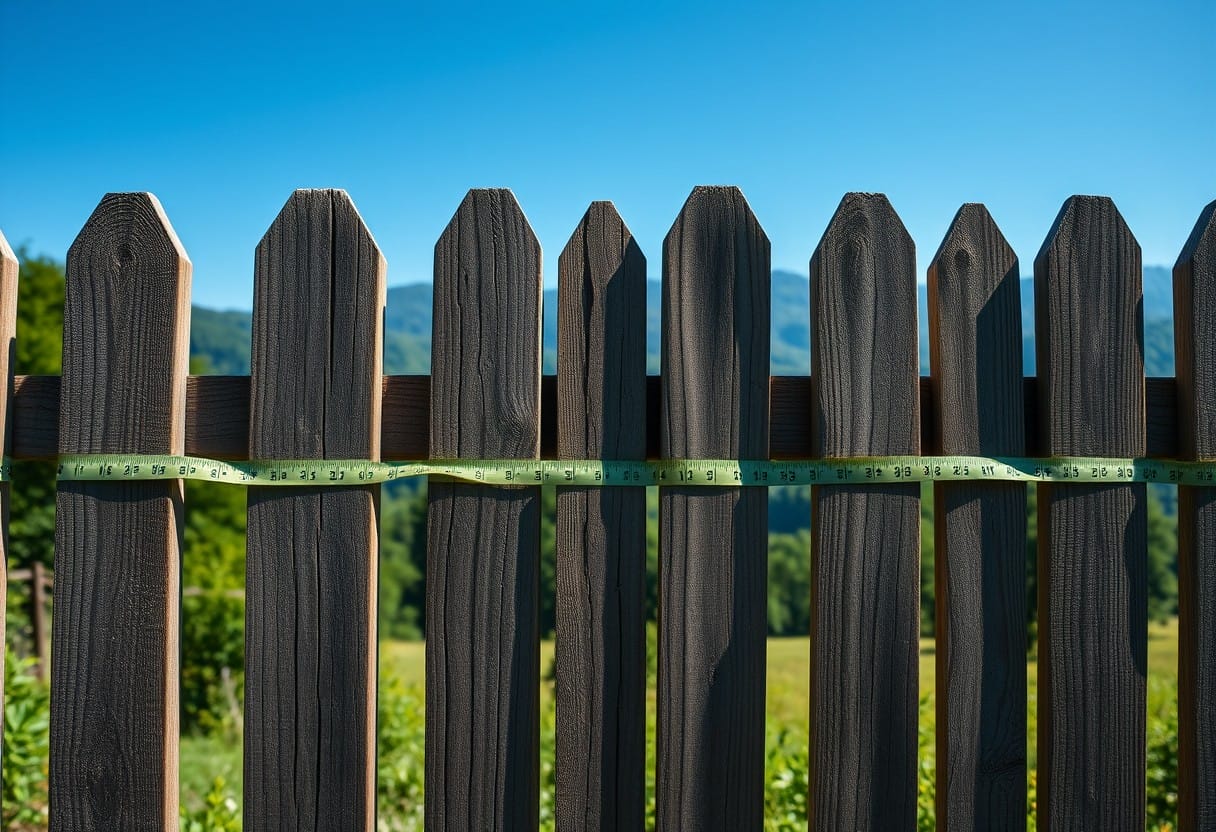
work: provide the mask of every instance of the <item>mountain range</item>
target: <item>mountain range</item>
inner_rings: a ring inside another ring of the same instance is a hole
[[[391,374],[429,373],[433,287],[428,283],[413,283],[389,288],[385,318],[385,372]],[[771,373],[778,375],[808,374],[810,362],[809,311],[809,283],[807,277],[790,271],[774,270],[771,281]],[[236,310],[219,311],[197,306],[192,311],[191,355],[204,361],[207,372],[223,374],[247,374],[249,370],[251,325],[249,312]],[[1170,270],[1160,266],[1145,267],[1143,279],[1146,375],[1169,376],[1174,374],[1172,315],[1172,280]],[[655,279],[647,282],[647,339],[648,373],[659,373],[661,283]],[[543,366],[545,374],[556,371],[556,288],[544,291]],[[1021,279],[1024,373],[1034,374],[1033,289],[1031,278]],[[917,286],[921,374],[928,374],[928,324],[926,286]]]

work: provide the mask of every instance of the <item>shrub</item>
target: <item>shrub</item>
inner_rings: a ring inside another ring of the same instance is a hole
[[[5,688],[3,750],[3,823],[5,829],[17,831],[45,829],[48,822],[48,774],[50,705],[48,688],[32,673],[33,660],[17,658],[10,650],[5,655]]]

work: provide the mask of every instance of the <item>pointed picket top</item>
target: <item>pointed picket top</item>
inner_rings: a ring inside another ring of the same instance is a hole
[[[854,192],[844,195],[810,261],[812,375],[838,385],[831,408],[824,410],[822,396],[815,404],[815,452],[826,455],[849,456],[866,453],[918,453],[920,444],[918,337],[914,242],[885,194]],[[848,403],[857,399],[870,403],[856,409]],[[894,413],[905,413],[906,419],[889,418]]]
[[[1185,420],[1180,438],[1180,452],[1197,458],[1211,458],[1216,456],[1216,409],[1197,406],[1201,402],[1211,402],[1216,394],[1216,367],[1211,359],[1213,338],[1216,334],[1216,327],[1211,324],[1211,315],[1216,306],[1216,200],[1204,208],[1181,252],[1173,271],[1174,287],[1174,309],[1179,381],[1187,380],[1187,387],[1179,389],[1188,395],[1179,396],[1180,414]]]
[[[1072,196],[1065,202],[1036,258],[1034,266],[1036,341],[1041,449],[1045,454],[1136,455],[1144,453],[1144,419],[1143,396],[1130,395],[1142,404],[1129,409],[1122,404],[1129,391],[1143,390],[1142,275],[1141,248],[1112,200],[1104,196]],[[1095,336],[1102,333],[1101,347]]]
[[[18,264],[17,258],[15,253],[9,244],[2,231],[0,231],[0,260],[4,265],[4,267],[15,266]]]
[[[371,429],[380,412],[380,387],[368,381],[382,376],[380,343],[387,262],[347,193],[338,189],[299,189],[293,192],[257,246],[255,264],[251,382],[256,393],[251,400],[251,414],[258,429],[250,433],[258,454],[270,458],[376,458],[379,451],[379,431]],[[281,374],[294,367],[292,381],[271,379],[261,385],[263,373]],[[312,384],[308,380],[331,377],[345,379],[342,385]]]
[[[145,259],[151,257],[170,257],[182,264],[189,265],[189,259],[182,244],[155,195],[147,192],[113,192],[105,195],[94,210],[68,250],[68,258],[86,256],[91,266],[106,265],[109,270],[118,270],[131,259]],[[101,257],[109,257],[112,264],[105,264]]]
[[[646,259],[611,201],[593,201],[576,228],[558,259],[558,449],[561,456],[572,458],[603,455],[624,459],[645,456],[644,413],[639,424],[625,425],[636,406],[644,408],[645,389]]]
[[[931,288],[936,280],[938,290],[953,295],[969,296],[978,291],[981,302],[1017,269],[1018,258],[983,203],[966,203],[957,212],[929,267],[929,282]],[[963,277],[972,279],[960,282]]]
[[[694,186],[663,243],[663,317],[662,330],[664,359],[663,454],[674,458],[727,456],[764,457],[768,456],[767,390],[769,370],[770,242],[739,188],[734,186]],[[692,356],[696,359],[686,367],[671,360],[672,355]],[[694,413],[699,423],[694,430],[683,427]]]
[[[1024,419],[1009,416],[1022,411],[1023,386],[1021,356],[1022,331],[1018,259],[984,205],[972,202],[961,206],[929,267],[927,275],[931,376],[935,379],[942,406],[935,409],[938,422],[936,434],[943,453],[961,453],[1017,455],[1024,452]]]
[[[541,246],[519,204],[510,189],[470,189],[437,241],[435,250],[432,370],[431,448],[433,456],[494,456],[531,458],[539,452],[541,308],[542,300]],[[481,352],[459,349],[470,343],[474,333],[486,341]]]
[[[292,235],[306,235],[313,246],[332,237],[336,246],[348,234],[352,241],[357,241],[362,250],[379,261],[378,268],[386,270],[387,264],[374,238],[345,189],[295,189],[258,243],[258,256],[262,255],[268,246],[284,239],[284,233],[290,228]],[[335,255],[341,255],[342,251],[335,251]]]

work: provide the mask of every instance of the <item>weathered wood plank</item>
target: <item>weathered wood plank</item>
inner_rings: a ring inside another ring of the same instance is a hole
[[[1145,694],[1147,635],[1146,547],[1146,492],[1144,484],[1039,486],[1038,748],[1038,829],[1142,830],[1145,822]],[[1040,438],[1047,453],[1057,455],[1136,456],[1144,453],[1145,422],[1140,248],[1110,198],[1072,197],[1065,203],[1035,261],[1036,342],[1039,383]]]
[[[0,392],[0,440],[5,457],[11,455],[12,371],[11,360],[16,329],[16,310],[19,264],[15,254],[2,233],[0,233],[0,384],[3,388]],[[8,563],[8,535],[10,500],[10,484],[4,481],[0,486],[0,567]],[[7,600],[7,569],[0,569],[0,610],[4,610]],[[5,622],[0,619],[0,644],[7,644]],[[4,707],[4,682],[0,676],[0,713]],[[39,673],[45,671],[45,662],[40,662]],[[3,720],[0,720],[0,737],[3,731]],[[36,633],[35,645],[40,646]]]
[[[915,825],[919,610],[919,488],[915,485],[873,487],[863,484],[813,488],[811,731],[811,829],[908,830]],[[851,193],[844,197],[811,261],[812,350],[814,450],[818,457],[919,453],[915,246],[884,195]]]
[[[183,493],[180,480],[124,483],[62,483],[57,492],[51,719],[50,794],[51,830],[159,830],[176,827],[178,812],[178,600]],[[63,368],[59,414],[60,453],[182,453],[184,437],[191,264],[156,199],[150,194],[106,194],[69,250],[66,267]]]
[[[637,830],[644,826],[646,640],[645,626],[646,510],[644,488],[559,488],[556,505],[556,821],[558,830]],[[593,202],[559,258],[558,297],[558,458],[644,459],[646,443],[646,260],[611,202]]]
[[[222,459],[249,459],[249,378],[245,376],[193,376],[188,379],[186,449],[189,454]],[[385,376],[381,440],[382,460],[426,459],[428,454],[430,376]],[[58,431],[57,424],[59,380],[57,376],[16,376],[12,420],[14,459],[50,459],[57,453]],[[812,385],[807,376],[772,376],[771,381],[770,455],[776,459],[798,459],[812,456],[812,443],[808,428]],[[1177,451],[1177,424],[1174,378],[1146,378],[1147,456],[1172,459]],[[541,457],[551,459],[557,450],[556,417],[550,413],[557,408],[556,376],[542,377],[542,414]],[[660,457],[659,425],[661,384],[659,376],[647,376],[647,459]],[[933,404],[929,377],[920,378],[922,450],[929,454],[939,447],[936,424],[931,417]],[[1025,424],[1028,454],[1038,453],[1036,379],[1024,378]]]
[[[374,829],[375,809],[376,583],[378,555],[378,486],[322,486],[304,489],[249,488],[248,493],[244,795],[244,823],[250,829]],[[249,446],[254,457],[268,459],[379,458],[382,331],[386,266],[382,255],[345,191],[300,189],[292,195],[256,249]]]
[[[1026,823],[1026,487],[1020,483],[935,483],[936,684],[936,799],[938,828],[953,830],[1025,829]],[[935,408],[942,454],[1023,456],[1025,445],[1018,259],[983,205],[967,204],[960,209],[927,272],[931,374],[938,397]]]
[[[659,830],[759,830],[763,822],[767,543],[767,493],[761,489],[726,488],[710,490],[669,486],[660,490],[660,608],[656,795]],[[765,458],[768,454],[768,380],[770,332],[770,244],[739,189],[732,187],[698,187],[692,192],[663,244],[661,453],[668,458]]]
[[[1216,488],[1179,488],[1178,533],[1180,627],[1179,750],[1179,824],[1181,829],[1216,831]],[[1186,459],[1216,459],[1216,318],[1216,201],[1205,207],[1174,267],[1174,311],[1178,399],[1179,456]]]
[[[482,487],[431,480],[428,490],[428,551],[426,625],[426,824],[428,830],[536,830],[539,820],[539,487]],[[471,190],[438,241],[435,251],[430,447],[432,457],[535,458],[540,450],[541,264],[539,245],[510,190]]]

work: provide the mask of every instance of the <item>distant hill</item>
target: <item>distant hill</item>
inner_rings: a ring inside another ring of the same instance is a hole
[[[431,284],[418,283],[389,288],[385,321],[385,373],[429,373],[432,307]],[[793,375],[809,373],[809,284],[806,276],[782,270],[772,272],[771,366],[773,375]],[[242,311],[218,311],[195,306],[192,313],[191,354],[204,359],[209,372],[221,374],[248,374],[250,355],[250,314]],[[1148,376],[1168,376],[1174,373],[1172,318],[1172,283],[1169,269],[1157,265],[1144,268],[1145,363]],[[647,285],[647,372],[659,373],[661,283],[651,279]],[[546,374],[556,371],[556,289],[544,291],[543,366]],[[1033,283],[1028,277],[1021,282],[1022,301],[1024,374],[1034,374],[1033,319]],[[928,347],[926,286],[918,286],[919,337],[921,373],[928,373]]]

